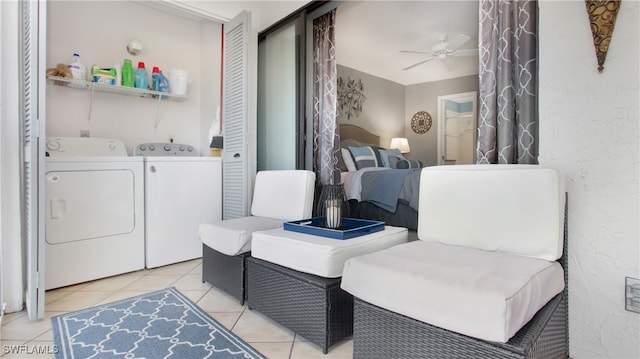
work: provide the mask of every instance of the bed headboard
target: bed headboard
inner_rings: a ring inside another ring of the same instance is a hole
[[[369,144],[373,145],[380,146],[380,136],[372,134],[363,128],[354,125],[348,124],[339,124],[340,141],[344,141],[350,139],[355,140],[364,144]]]

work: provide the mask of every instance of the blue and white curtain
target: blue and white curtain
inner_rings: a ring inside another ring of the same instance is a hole
[[[479,41],[480,59],[479,80],[480,84],[478,130],[478,139],[476,155],[476,163],[509,163],[538,164],[537,71],[537,2],[529,0],[480,0],[480,18]]]
[[[313,140],[314,166],[316,177],[320,185],[336,184],[340,183],[338,166],[336,154],[340,151],[337,118],[337,67],[335,57],[335,9],[314,20],[313,27],[313,65],[314,95],[313,126],[314,136]]]

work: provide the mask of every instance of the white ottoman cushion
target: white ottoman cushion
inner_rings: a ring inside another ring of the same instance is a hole
[[[295,270],[327,278],[336,278],[342,276],[345,261],[352,257],[369,253],[407,242],[408,238],[408,232],[406,228],[386,226],[384,230],[370,234],[345,240],[339,240],[285,230],[281,228],[253,233],[252,256],[261,259]]]
[[[491,341],[506,342],[541,308],[564,288],[564,271],[558,262],[494,252],[489,252],[473,248],[452,246],[439,243],[418,240],[364,256],[354,257],[346,262],[341,285],[344,290],[365,301],[394,312],[443,328],[469,336]]]
[[[220,221],[209,224],[201,224],[199,227],[199,236],[203,244],[221,253],[232,256],[251,251],[251,241],[253,232],[256,231],[282,227],[285,220],[270,218],[266,217],[250,216]]]

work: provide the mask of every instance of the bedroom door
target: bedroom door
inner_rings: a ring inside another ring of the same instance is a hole
[[[477,131],[477,113],[476,108],[477,96],[476,92],[463,93],[438,97],[438,164],[443,165],[448,165],[471,164],[475,163],[475,154]]]

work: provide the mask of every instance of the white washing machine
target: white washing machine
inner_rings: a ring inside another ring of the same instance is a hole
[[[200,224],[220,220],[222,216],[222,174],[221,157],[199,157],[196,150],[191,146],[173,143],[147,143],[136,146],[134,156],[144,156],[145,178],[145,209],[146,247],[145,264],[148,269],[202,257],[202,244],[199,238],[198,231]]]
[[[92,138],[51,137],[46,140],[47,150],[45,184],[46,214],[45,225],[45,289],[61,287],[142,269],[144,268],[144,172],[142,158],[128,156],[124,145],[120,140]]]

